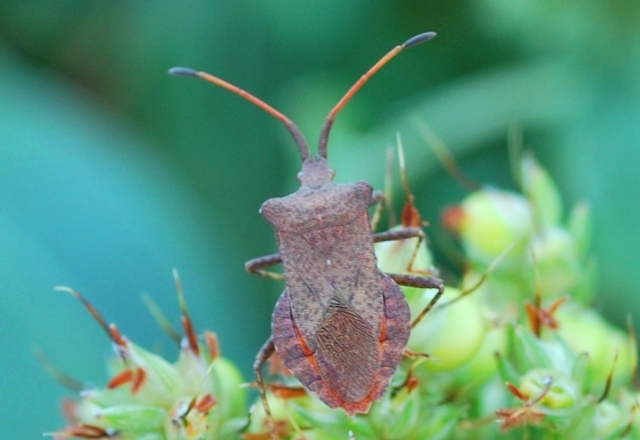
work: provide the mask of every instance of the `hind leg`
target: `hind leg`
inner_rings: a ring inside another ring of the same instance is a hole
[[[272,440],[278,440],[278,436],[275,431],[275,424],[271,413],[266,394],[266,388],[262,372],[262,367],[274,352],[275,349],[272,336],[265,343],[258,353],[253,366],[262,404],[265,412],[270,433]]]

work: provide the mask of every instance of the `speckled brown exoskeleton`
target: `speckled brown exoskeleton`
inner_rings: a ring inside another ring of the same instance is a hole
[[[285,197],[268,199],[261,207],[261,212],[276,230],[279,253],[251,260],[246,263],[247,271],[282,280],[283,276],[265,269],[282,262],[286,287],[276,304],[272,319],[272,335],[259,352],[254,367],[263,403],[270,419],[261,367],[276,350],[286,366],[306,388],[317,394],[329,407],[342,409],[349,415],[368,412],[370,405],[381,397],[402,358],[412,325],[416,324],[435,303],[444,290],[441,279],[419,275],[384,274],[378,269],[374,252],[374,242],[424,237],[422,230],[414,227],[374,234],[369,221],[369,208],[381,200],[368,183],[361,182],[339,185],[333,183],[334,172],[327,163],[327,142],[334,118],[346,103],[371,76],[402,50],[433,38],[436,33],[428,32],[416,36],[391,50],[355,83],[329,114],[321,132],[317,156],[311,155],[307,144],[297,126],[287,117],[251,94],[209,74],[184,68],[171,68],[170,73],[202,78],[240,95],[282,121],[294,138],[302,158],[302,169],[298,176],[301,186],[295,193]],[[398,285],[439,289],[433,300],[412,324],[408,305]]]

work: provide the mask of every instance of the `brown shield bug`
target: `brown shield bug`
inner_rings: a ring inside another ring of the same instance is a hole
[[[414,274],[384,274],[378,269],[373,246],[375,242],[425,237],[420,228],[414,227],[374,234],[369,221],[369,208],[382,200],[367,182],[361,182],[339,185],[333,183],[334,172],[327,163],[327,142],[335,116],[370,77],[402,50],[432,39],[436,33],[428,32],[415,36],[388,52],[354,84],[330,112],[321,131],[317,156],[312,156],[303,135],[290,119],[253,95],[209,74],[184,68],[171,68],[171,74],[199,77],[240,95],[283,122],[295,140],[302,159],[302,169],[298,176],[301,186],[295,193],[285,197],[268,199],[261,207],[261,212],[276,230],[279,253],[247,261],[246,268],[250,272],[286,281],[286,288],[276,304],[272,319],[272,335],[258,353],[254,366],[262,400],[271,423],[261,368],[275,350],[289,370],[311,391],[332,408],[340,407],[349,415],[368,412],[370,405],[381,397],[402,358],[411,327],[421,319],[443,293],[444,287],[440,279]],[[438,293],[423,312],[411,323],[408,305],[398,285],[438,289]],[[264,269],[279,263],[283,263],[284,277]]]

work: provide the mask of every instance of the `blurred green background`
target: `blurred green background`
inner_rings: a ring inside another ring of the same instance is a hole
[[[640,152],[640,4],[635,0],[324,1],[240,0],[172,2],[121,1],[109,2],[4,0],[0,5],[0,276],[2,281],[0,391],[5,411],[0,424],[3,438],[36,438],[63,425],[58,402],[69,393],[45,374],[30,351],[38,345],[66,372],[89,383],[104,383],[109,341],[76,300],[52,289],[56,285],[73,285],[132,340],[174,356],[175,349],[154,323],[139,296],[148,291],[177,326],[179,320],[170,268],[179,268],[196,325],[219,332],[223,352],[249,374],[253,356],[268,335],[271,307],[283,285],[244,273],[244,260],[276,251],[272,230],[257,211],[263,200],[295,190],[300,159],[283,125],[238,97],[199,80],[169,77],[168,67],[186,66],[211,72],[261,97],[296,121],[313,147],[326,114],[353,82],[391,47],[424,30],[438,31],[437,39],[402,54],[369,82],[336,120],[328,152],[339,182],[363,179],[382,186],[386,146],[394,145],[396,130],[403,135],[412,186],[436,247],[440,242],[439,210],[466,194],[443,170],[411,121],[423,120],[446,142],[468,173],[478,181],[513,188],[508,166],[506,132],[515,125],[523,129],[525,146],[532,149],[557,180],[568,202],[587,200],[593,205],[595,224],[594,250],[600,261],[599,307],[614,321],[622,324],[629,313],[640,323],[638,263],[640,209],[638,205]]]

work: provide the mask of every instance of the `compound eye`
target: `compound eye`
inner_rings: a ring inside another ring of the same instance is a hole
[[[301,182],[302,182],[303,173],[300,171],[299,173],[298,171],[297,178],[300,183]]]

